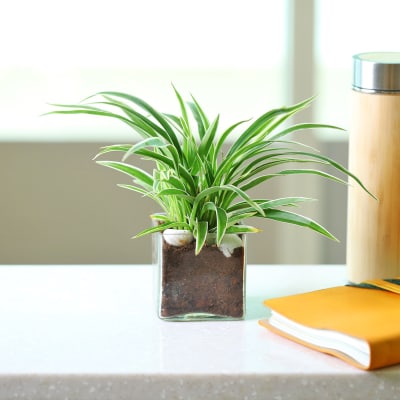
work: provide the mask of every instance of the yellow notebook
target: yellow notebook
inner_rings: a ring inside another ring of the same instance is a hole
[[[394,291],[350,286],[341,286],[300,294],[265,300],[264,304],[271,309],[271,318],[259,321],[261,325],[287,338],[312,348],[335,356],[351,364],[363,369],[369,370],[400,363],[400,295]]]

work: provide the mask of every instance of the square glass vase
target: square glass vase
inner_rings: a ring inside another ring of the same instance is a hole
[[[215,235],[209,234],[206,243],[198,255],[195,254],[195,241],[189,231],[168,230],[168,235],[166,232],[154,234],[154,259],[157,275],[157,305],[159,318],[166,320],[179,321],[218,320],[239,320],[245,317],[246,257],[246,235],[226,235],[219,247],[215,244]],[[182,234],[187,236],[182,240]]]

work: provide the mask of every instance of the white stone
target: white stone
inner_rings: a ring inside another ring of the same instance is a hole
[[[166,229],[163,233],[164,240],[169,244],[173,246],[180,247],[191,243],[194,239],[192,232],[186,230],[170,229]]]
[[[230,257],[235,249],[243,246],[243,242],[239,236],[235,234],[225,234],[221,242],[219,247],[220,249],[226,257]]]

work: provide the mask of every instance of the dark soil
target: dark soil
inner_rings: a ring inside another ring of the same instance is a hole
[[[235,318],[242,318],[244,314],[244,247],[235,249],[231,257],[225,257],[221,251],[215,246],[204,246],[199,255],[195,256],[195,246],[194,242],[189,245],[181,247],[170,246],[163,239],[162,254],[161,281],[162,288],[161,293],[161,317],[178,317],[185,314],[198,313],[205,313],[220,316]]]

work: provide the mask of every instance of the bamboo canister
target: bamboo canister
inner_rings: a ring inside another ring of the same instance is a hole
[[[354,57],[354,69],[352,101],[352,123],[349,142],[349,170],[360,178],[365,185],[377,198],[377,201],[360,188],[353,185],[349,186],[348,199],[347,256],[348,280],[357,283],[368,279],[391,278],[400,276],[400,53],[365,53]]]

